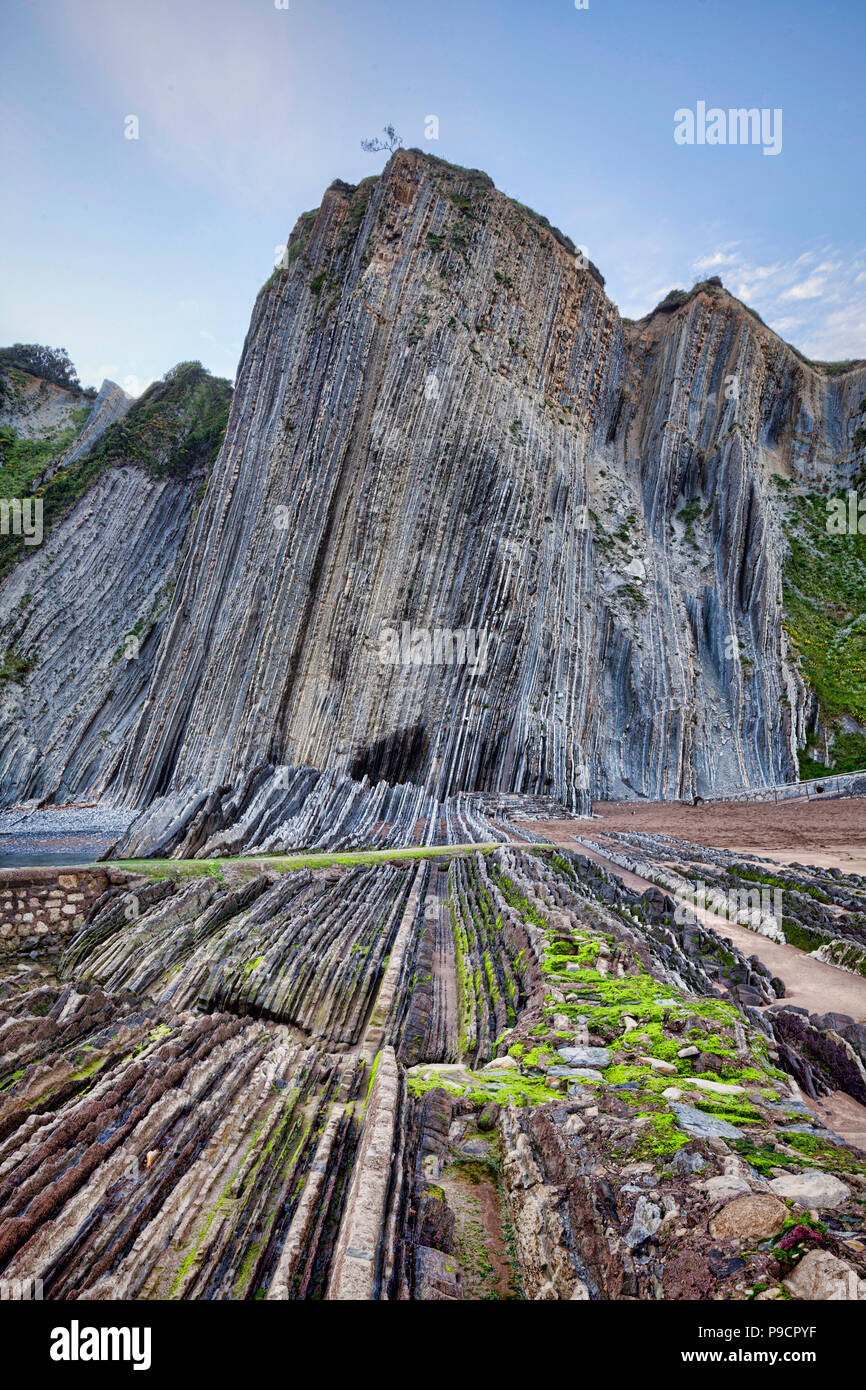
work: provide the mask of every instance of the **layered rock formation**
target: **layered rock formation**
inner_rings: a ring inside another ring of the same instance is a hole
[[[112,774],[141,708],[190,521],[222,431],[230,389],[196,367],[169,376],[134,403],[110,383],[105,383],[77,440],[41,478],[36,496],[43,508],[44,540],[30,549],[0,587],[0,651],[7,657],[0,687],[0,806],[35,800],[63,802],[99,796]]]
[[[68,467],[81,458],[100,440],[110,425],[123,418],[133,404],[133,398],[111,380],[105,378],[93,402],[90,413],[79,435],[67,451],[48,470],[46,476],[51,477],[60,468]]]
[[[671,296],[638,325],[622,321],[597,270],[542,218],[497,192],[485,175],[401,149],[378,178],[330,187],[319,209],[298,221],[281,267],[257,297],[222,449],[198,513],[166,483],[122,504],[149,539],[100,532],[87,543],[97,577],[74,627],[115,634],[152,604],[181,552],[178,583],[142,660],[115,685],[103,678],[108,644],[70,665],[63,636],[35,654],[46,691],[74,690],[54,729],[15,702],[4,756],[11,798],[102,794],[143,814],[122,846],[124,853],[202,854],[311,845],[392,842],[410,827],[433,842],[465,815],[467,794],[548,795],[566,808],[586,810],[590,796],[682,797],[793,780],[814,707],[786,632],[782,588],[790,496],[855,480],[866,367],[831,373],[804,360],[713,280]],[[38,574],[46,605],[61,608],[64,585]],[[4,596],[5,612],[36,586],[17,575]],[[95,500],[116,512],[121,492]]]
[[[423,785],[436,800],[460,790],[544,793],[585,809],[588,794],[675,796],[791,780],[805,732],[805,695],[781,620],[784,503],[776,480],[845,482],[855,465],[848,424],[866,381],[862,367],[832,378],[806,363],[713,281],[625,327],[596,273],[542,220],[495,191],[485,176],[401,150],[379,180],[330,187],[319,210],[300,219],[286,262],[258,296],[223,449],[198,521],[140,722],[114,791],[129,804],[155,803],[146,831],[126,848],[169,846],[217,787],[224,789],[192,841],[240,823],[242,843],[261,844],[285,819],[285,797],[275,769],[315,768],[361,782]],[[486,638],[485,663],[431,663],[422,636],[392,664],[382,661],[383,631],[469,630]]]
[[[657,889],[640,897],[579,854],[525,851],[511,844],[490,852],[282,873],[228,864],[220,877],[141,878],[111,885],[91,909],[54,975],[32,961],[0,983],[0,1279],[42,1281],[45,1299],[528,1299],[862,1298],[866,1292],[863,1217],[866,1165],[803,1101],[788,1068],[826,1045],[816,1086],[852,1084],[832,1071],[843,1020],[814,1018],[806,1047],[781,1040],[803,1015],[785,1008],[769,1016],[745,1002],[747,989],[765,1004],[777,993],[767,971],[701,928],[683,928]],[[866,1051],[863,1029],[851,1031],[852,1047]]]

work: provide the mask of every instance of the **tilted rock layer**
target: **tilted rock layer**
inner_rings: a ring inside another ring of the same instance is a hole
[[[548,793],[574,808],[595,794],[673,796],[792,780],[803,732],[805,693],[786,647],[781,604],[782,535],[778,476],[806,484],[829,475],[843,485],[855,466],[845,426],[865,388],[862,368],[831,378],[811,367],[714,282],[633,327],[625,327],[592,265],[584,269],[560,236],[494,189],[486,176],[400,151],[379,180],[331,186],[318,213],[304,215],[290,241],[287,261],[260,293],[246,343],[225,442],[195,529],[142,716],[116,787],[138,805],[165,793],[167,822],[208,788],[244,788],[263,768],[308,766],[375,781],[423,784],[437,797],[467,789]],[[382,633],[470,629],[486,638],[486,661],[420,664],[382,661]]]
[[[98,797],[115,774],[125,741],[140,714],[175,575],[196,503],[226,420],[229,384],[210,377],[199,364],[182,364],[135,401],[106,380],[75,440],[34,481],[34,503],[42,508],[42,542],[28,547],[17,535],[5,539],[24,556],[0,584],[0,806],[38,800],[62,802]],[[17,434],[28,430],[45,440],[56,427],[59,403],[72,394],[42,382],[42,388],[10,392],[9,420]]]
[[[440,820],[456,793],[545,794],[571,809],[586,809],[590,795],[680,797],[794,780],[812,706],[782,624],[785,488],[845,487],[856,478],[855,419],[866,392],[864,366],[830,375],[806,362],[713,280],[671,297],[637,325],[622,321],[596,269],[540,217],[495,190],[486,175],[399,150],[379,178],[331,186],[318,210],[299,219],[284,260],[256,301],[224,440],[203,503],[185,533],[176,590],[139,672],[98,715],[89,676],[83,716],[108,750],[99,758],[92,734],[60,751],[49,736],[44,777],[27,770],[19,795],[92,787],[148,815],[123,846],[130,853],[294,844],[305,795],[359,809],[355,834],[374,844],[378,823]],[[122,546],[111,561],[119,592],[135,586],[134,612],[175,564],[167,553],[149,573]],[[370,786],[396,789],[388,817],[360,809]],[[148,508],[168,507],[178,533],[193,508],[149,489]],[[25,758],[46,740],[35,716]]]
[[[672,900],[655,888],[639,896],[582,856],[509,846],[288,873],[227,863],[220,874],[114,880],[92,907],[54,972],[26,958],[0,982],[0,1275],[6,1287],[41,1279],[46,1299],[538,1299],[863,1298],[866,1294],[863,1216],[866,1161],[814,1116],[787,1073],[796,1069],[814,1094],[841,1087],[857,1095],[866,1030],[853,1028],[846,1053],[839,1015],[810,1019],[795,1056],[784,1040],[802,1012],[762,1009],[780,986],[763,966],[702,927],[678,924]],[[865,884],[851,876],[839,887],[862,903]]]

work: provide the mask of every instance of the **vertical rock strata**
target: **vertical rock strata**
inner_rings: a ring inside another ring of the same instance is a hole
[[[190,856],[297,847],[494,838],[476,794],[540,796],[583,811],[592,796],[683,797],[793,780],[815,706],[785,632],[782,585],[791,497],[855,485],[866,372],[861,363],[834,374],[809,364],[712,280],[671,296],[638,325],[621,320],[597,270],[542,218],[496,191],[486,175],[399,150],[381,175],[354,187],[337,181],[294,229],[284,262],[257,297],[221,450],[199,507],[195,502],[222,431],[221,385],[186,363],[131,406],[109,385],[94,409],[96,444],[81,436],[44,485],[53,528],[44,545],[19,563],[0,588],[0,798],[6,803],[103,797],[139,814],[122,852]],[[122,645],[128,634],[140,638],[134,659]]]
[[[782,511],[776,479],[846,481],[854,464],[845,424],[866,379],[863,370],[823,377],[712,281],[633,327],[624,327],[593,266],[582,269],[563,237],[494,189],[486,176],[401,150],[378,180],[331,186],[317,212],[303,215],[290,241],[286,262],[259,294],[246,344],[224,446],[195,526],[142,714],[114,791],[132,805],[160,801],[142,843],[159,847],[219,787],[233,798],[210,827],[232,822],[278,767],[325,769],[358,782],[423,785],[435,799],[463,790],[551,794],[569,807],[585,807],[588,794],[686,796],[729,786],[774,784],[796,776],[796,745],[803,740],[804,691],[787,649],[781,609]],[[391,665],[381,660],[383,630],[421,629],[483,632],[486,661]],[[257,815],[258,835],[280,820],[284,799],[268,790]]]
[[[228,409],[229,384],[210,377],[198,363],[180,365],[133,402],[115,383],[105,382],[74,441],[32,478],[33,506],[39,508],[39,543],[31,546],[4,526],[0,573],[0,806],[29,801],[63,802],[99,797],[115,776],[123,743],[139,717],[190,520],[220,440]],[[42,382],[42,388],[8,391],[9,434],[51,430],[70,393]],[[4,474],[5,453],[0,460],[0,485]]]

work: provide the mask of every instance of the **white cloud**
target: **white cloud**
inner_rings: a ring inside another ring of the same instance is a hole
[[[703,272],[714,271],[726,266],[736,264],[738,257],[736,250],[728,251],[720,248],[697,260],[693,264],[695,270]],[[730,244],[735,247],[737,243]]]
[[[805,280],[787,289],[779,297],[783,300],[789,299],[800,300],[816,298],[822,294],[826,284],[826,277],[816,274]]]
[[[685,275],[678,257],[682,246],[644,243],[634,263],[646,266],[645,278],[635,277],[618,295],[622,313],[637,320],[659,303],[672,288],[688,288],[695,282],[717,274],[730,292],[749,307],[757,311],[770,328],[813,360],[838,360],[866,357],[866,247],[849,251],[824,243],[807,248],[788,260],[767,254],[767,247],[749,247],[740,241],[717,241],[689,262]],[[669,267],[668,278],[663,280],[659,274]]]
[[[120,383],[127,394],[134,397],[140,396],[157,378],[152,377],[142,381],[136,374],[129,374],[124,377],[122,382]]]
[[[729,243],[714,247],[691,263],[696,278],[703,276],[711,266],[717,267],[728,290],[757,312],[771,328],[813,359],[826,360],[866,357],[866,249],[849,254],[827,244],[806,250],[791,260],[752,260],[740,243]]]

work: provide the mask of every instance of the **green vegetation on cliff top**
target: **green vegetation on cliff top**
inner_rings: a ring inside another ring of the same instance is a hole
[[[42,499],[44,533],[64,518],[99,477],[115,464],[141,467],[158,478],[184,478],[209,472],[223,439],[231,397],[230,382],[213,376],[197,361],[177,365],[160,381],[152,384],[132,406],[124,418],[111,425],[90,452],[56,473],[41,486],[34,486],[52,461],[62,456],[84,425],[89,410],[76,411],[76,425],[40,441],[20,440],[13,429],[0,430],[0,495],[8,497],[33,495]],[[24,548],[21,536],[0,536],[0,577],[18,562],[42,548]]]

